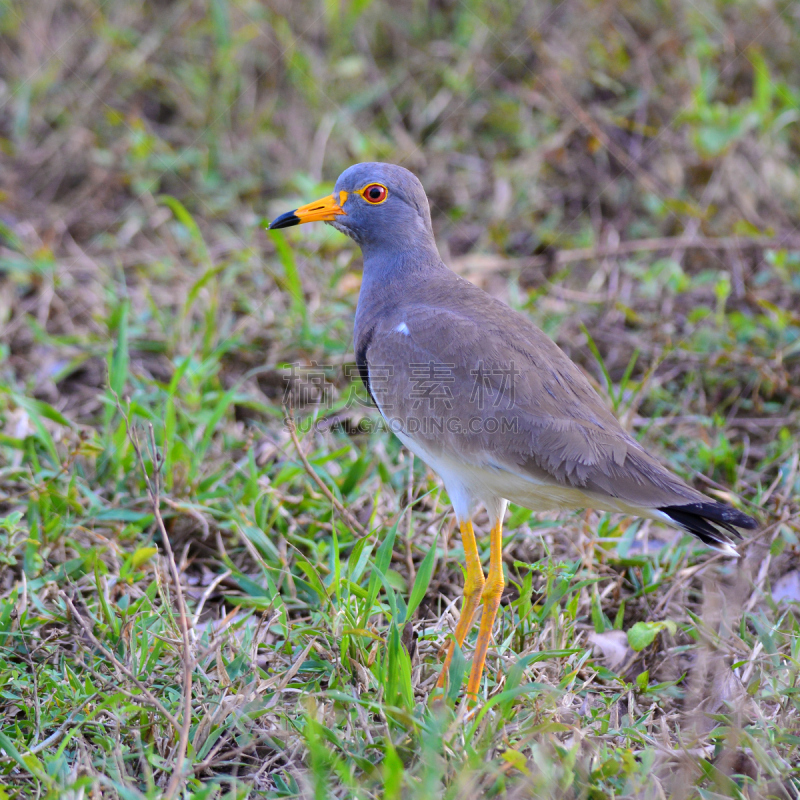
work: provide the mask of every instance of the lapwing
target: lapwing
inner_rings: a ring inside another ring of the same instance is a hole
[[[437,687],[445,689],[455,644],[462,646],[480,604],[483,608],[467,689],[471,701],[477,698],[492,630],[504,587],[502,523],[508,502],[538,511],[590,508],[656,520],[693,534],[709,546],[734,556],[738,529],[756,529],[756,520],[729,505],[712,500],[669,471],[626,432],[578,367],[529,319],[453,272],[441,259],[434,239],[428,200],[419,179],[403,167],[382,163],[359,163],[342,172],[331,195],[281,215],[269,225],[270,230],[321,220],[351,237],[363,253],[363,276],[354,325],[355,355],[361,379],[391,431],[442,478],[459,524],[466,564],[462,607],[454,636],[449,645]],[[491,522],[488,575],[484,575],[471,519],[482,504]]]

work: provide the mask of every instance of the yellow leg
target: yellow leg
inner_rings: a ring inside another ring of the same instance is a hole
[[[447,683],[449,670],[455,647],[456,641],[460,647],[472,625],[475,613],[479,604],[485,581],[471,521],[467,521],[460,524],[460,530],[466,558],[466,574],[461,611],[454,636],[455,641],[451,641],[448,648],[446,657],[437,684],[437,689],[444,689]]]
[[[475,702],[480,685],[489,643],[492,635],[492,631],[504,586],[504,580],[502,564],[502,517],[491,530],[490,538],[490,562],[489,573],[481,597],[483,604],[483,611],[478,638],[476,644],[467,690],[471,702]]]

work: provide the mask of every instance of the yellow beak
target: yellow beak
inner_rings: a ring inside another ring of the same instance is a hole
[[[347,192],[341,191],[318,200],[281,215],[270,223],[269,230],[279,229],[314,221],[331,221],[337,216],[346,214],[342,207],[347,199]]]

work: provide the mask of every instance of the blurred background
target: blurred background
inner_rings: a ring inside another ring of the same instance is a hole
[[[595,797],[705,791],[732,796],[797,796],[797,622],[785,603],[800,601],[797,432],[800,391],[800,6],[792,0],[274,0],[0,0],[0,670],[4,775],[21,797],[35,785],[52,796],[81,780],[112,792],[156,792],[175,763],[177,734],[154,712],[117,700],[89,715],[115,682],[136,689],[107,655],[115,652],[179,716],[181,650],[145,483],[126,425],[152,425],[163,463],[162,508],[194,620],[197,679],[190,752],[193,779],[236,794],[238,776],[267,796],[348,795],[399,797],[483,792]],[[506,553],[511,585],[496,675],[523,657],[515,681],[532,681],[555,692],[508,706],[479,742],[461,729],[420,721],[437,649],[452,626],[442,615],[461,584],[457,539],[436,479],[385,433],[365,437],[358,426],[372,412],[352,400],[352,325],[360,278],[357,247],[322,224],[267,234],[270,218],[329,192],[342,169],[367,159],[400,163],[418,174],[428,193],[441,256],[451,267],[530,316],[586,370],[630,430],[693,484],[760,516],[766,527],[743,552],[742,566],[697,572],[708,552],[658,526],[592,514],[563,519],[513,510]],[[405,597],[418,585],[417,643],[391,644],[399,621],[384,592]],[[377,605],[343,628],[337,569],[340,548],[350,567],[346,592]],[[328,426],[303,435],[295,447],[284,421],[283,402]],[[376,641],[407,661],[413,680],[402,690],[391,684]],[[94,648],[63,599],[67,592],[108,650]],[[369,711],[316,692],[353,689],[374,702]],[[316,479],[348,508],[356,527],[334,514]],[[699,641],[725,656],[726,672],[694,652]],[[709,725],[685,716],[702,701],[721,719]],[[597,637],[594,689],[587,689],[589,635]],[[95,678],[71,678],[63,659],[77,659]],[[568,574],[555,607],[537,602]],[[388,530],[394,530],[384,561],[373,561]],[[387,726],[383,703],[407,710]],[[364,549],[356,526],[380,532]],[[303,378],[303,369],[322,371],[325,387]],[[540,650],[558,652],[548,662],[523,659]],[[644,624],[649,641],[624,636]],[[724,717],[731,701],[746,717]],[[296,692],[316,697],[313,710]]]
[[[645,311],[659,312],[659,330],[636,345],[659,350],[687,334],[708,352],[732,338],[748,339],[766,358],[797,341],[796,319],[780,317],[794,308],[797,231],[800,68],[795,55],[799,9],[789,2],[417,2],[252,2],[36,2],[2,4],[2,117],[2,221],[4,237],[4,345],[12,377],[46,399],[74,405],[79,414],[95,414],[91,399],[105,379],[97,358],[114,329],[114,309],[124,296],[132,303],[129,321],[141,368],[156,374],[159,362],[194,346],[168,329],[182,305],[187,319],[204,310],[216,319],[210,338],[238,337],[239,345],[260,363],[273,363],[304,348],[291,324],[291,285],[304,293],[303,312],[324,306],[311,322],[347,350],[351,316],[331,300],[352,304],[358,278],[342,276],[358,258],[338,233],[320,227],[292,235],[297,284],[262,226],[271,216],[328,190],[340,172],[355,161],[388,160],[415,170],[428,190],[438,242],[446,262],[502,294],[513,290],[517,304],[534,303],[536,292],[551,281],[563,308],[583,300],[577,315],[544,306],[538,322],[580,344],[579,322],[588,322],[612,367],[629,361],[620,328],[637,328]],[[764,377],[769,387],[793,382],[769,366]],[[720,330],[720,310],[734,328]],[[749,383],[763,366],[752,362]]]

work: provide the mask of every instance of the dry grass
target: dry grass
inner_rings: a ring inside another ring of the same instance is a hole
[[[798,697],[800,317],[800,76],[797,4],[778,0],[471,2],[124,2],[0,1],[0,748],[2,797],[620,797],[795,797],[800,795]],[[429,191],[438,243],[449,264],[532,317],[593,377],[637,436],[696,486],[754,512],[764,523],[734,564],[655,524],[590,513],[558,518],[513,508],[504,552],[509,585],[487,666],[484,701],[470,714],[455,691],[442,709],[425,707],[462,585],[460,546],[439,482],[384,432],[366,435],[375,413],[352,398],[352,320],[359,284],[356,251],[339,234],[320,227],[270,239],[262,220],[323,192],[347,164],[369,159],[398,161],[415,170]],[[125,420],[145,439],[152,424],[157,452],[134,448]],[[284,423],[283,401],[290,401],[299,427],[296,443]],[[323,393],[308,388],[308,372],[325,376]]]

